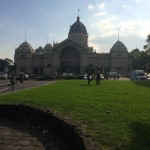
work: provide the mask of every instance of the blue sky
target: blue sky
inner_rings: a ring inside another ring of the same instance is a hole
[[[119,29],[119,39],[124,43],[127,48],[129,52],[136,47],[143,51],[143,45],[145,45],[147,36],[150,32],[150,18],[149,13],[150,0],[0,0],[0,59],[8,58],[13,59],[15,50],[19,45],[25,41],[25,29],[26,31],[26,39],[28,43],[30,43],[34,50],[40,46],[44,47],[47,43],[60,42],[64,40],[68,37],[68,33],[71,25],[76,21],[78,14],[78,8],[81,12],[79,13],[81,22],[86,26],[87,31],[89,35],[89,46],[93,46],[96,52],[109,52],[114,43],[118,40],[118,27]]]

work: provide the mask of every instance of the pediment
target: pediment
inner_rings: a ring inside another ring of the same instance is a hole
[[[82,45],[70,39],[66,39],[60,43],[53,48],[54,51],[59,51],[65,48],[70,46],[73,47],[74,47],[81,51],[88,51],[88,47]]]

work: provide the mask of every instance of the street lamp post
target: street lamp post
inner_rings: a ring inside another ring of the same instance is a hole
[[[12,72],[12,68],[14,65],[12,62],[10,65],[9,63],[8,73],[9,71],[10,79],[10,84],[12,88],[12,93],[14,89],[15,80],[14,82],[15,76],[16,75]]]

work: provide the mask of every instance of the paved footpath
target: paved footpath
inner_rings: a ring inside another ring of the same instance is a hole
[[[21,84],[18,80],[16,85],[15,83],[14,86],[13,91],[17,91],[29,88],[34,88],[32,87],[40,86],[48,84],[51,84],[56,82],[58,81],[53,80],[55,81],[51,81],[47,80],[49,81],[44,81],[30,80],[26,80],[22,83]],[[3,85],[11,82],[8,80],[0,80],[0,94],[8,93],[12,92],[12,86],[9,87],[8,85]],[[5,89],[7,90],[2,90]],[[9,89],[6,89],[7,88]]]

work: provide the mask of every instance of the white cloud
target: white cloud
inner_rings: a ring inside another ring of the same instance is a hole
[[[64,27],[63,30],[65,31],[69,31],[67,30],[69,29]]]
[[[124,4],[121,6],[124,10],[125,11],[129,12],[127,11],[132,9],[132,7],[131,5]],[[134,10],[132,10],[132,11],[133,11]]]
[[[122,5],[123,8],[127,8],[128,6],[125,4]]]
[[[89,40],[88,44],[91,48],[92,46],[94,50],[99,53],[103,51],[103,47],[98,43],[98,44],[90,42],[90,40]]]
[[[134,2],[138,3],[138,4],[145,1],[146,0],[134,0]]]
[[[107,14],[106,10],[105,12],[104,10],[103,12],[100,12],[93,15],[95,16],[103,16]]]
[[[88,7],[89,10],[93,10],[94,8],[94,6],[89,4]]]
[[[105,8],[105,3],[100,3],[102,4],[98,4],[97,6],[100,10],[104,10]]]
[[[142,50],[145,43],[146,38],[149,33],[150,35],[150,20],[131,20],[123,21],[119,23],[117,17],[118,16],[112,15],[103,20],[94,22],[92,22],[91,27],[91,28],[96,31],[91,35],[90,33],[89,38],[89,45],[94,47],[94,50],[95,48],[97,52],[108,52],[115,42],[117,41],[118,37],[118,26],[120,31],[119,33],[121,41],[126,45],[129,51],[133,50],[136,46],[137,45],[140,50]]]
[[[150,32],[150,20],[139,20],[141,19],[135,20],[119,21],[116,15],[108,15],[104,17],[106,18],[104,19],[99,21],[94,21],[91,23],[91,27],[99,32],[100,36],[103,37],[108,37],[113,35],[116,34],[118,27],[120,27],[120,34],[125,37],[132,35],[130,34],[135,34],[143,38],[145,38]],[[102,12],[95,14],[95,16],[98,16],[106,14],[106,12]]]
[[[94,23],[91,25],[95,28],[97,28],[97,30],[98,30],[101,37],[106,37],[111,36],[115,33],[113,32],[116,32],[117,25],[114,23],[112,22],[116,20],[117,20],[117,16],[113,15],[109,15],[111,16],[107,16],[109,17],[105,19]]]
[[[138,34],[136,35],[143,37],[141,38],[145,38],[150,32],[150,21],[148,20],[129,20],[125,22],[123,22],[120,24],[121,30],[125,33],[127,33],[123,35],[126,36],[130,36],[132,34]]]

